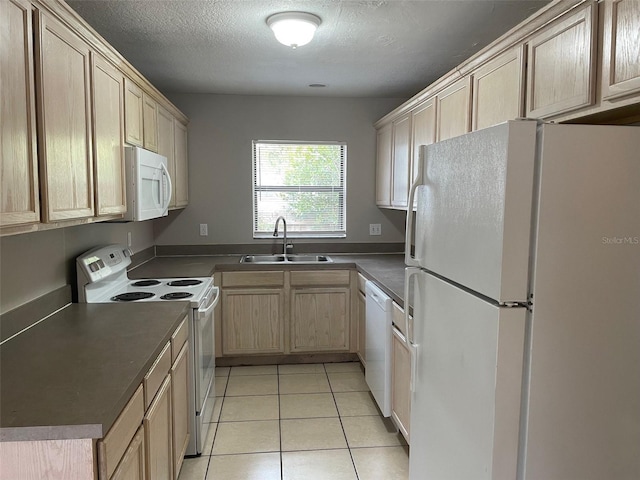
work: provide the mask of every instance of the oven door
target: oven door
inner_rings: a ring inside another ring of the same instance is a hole
[[[214,318],[214,309],[218,302],[219,298],[219,288],[212,286],[206,294],[201,307],[195,311],[194,320],[194,340],[195,344],[194,357],[194,362],[196,415],[201,416],[204,409],[214,375],[215,365]]]

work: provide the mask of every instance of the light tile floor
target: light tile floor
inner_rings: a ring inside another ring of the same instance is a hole
[[[345,363],[227,367],[216,368],[216,401],[213,418],[214,422],[205,443],[205,452],[200,458],[186,458],[178,480],[408,480],[408,446],[391,422],[381,416],[369,392],[359,362]]]

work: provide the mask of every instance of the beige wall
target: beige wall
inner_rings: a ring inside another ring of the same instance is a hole
[[[404,101],[401,99],[334,98],[177,94],[169,97],[189,118],[189,162],[190,204],[185,210],[171,213],[168,218],[155,221],[154,226],[157,245],[208,244],[247,244],[272,240],[252,240],[252,193],[251,172],[252,160],[251,141],[258,139],[325,141],[346,141],[348,146],[347,175],[347,238],[330,240],[334,242],[404,242],[404,212],[381,210],[375,206],[375,163],[376,137],[373,123]],[[369,223],[381,223],[382,236],[369,236]],[[210,234],[206,237],[199,236],[199,223],[208,223]]]
[[[114,243],[127,244],[127,232],[132,232],[132,249],[134,253],[153,245],[153,227],[151,221],[134,223],[100,223],[5,237],[0,237],[0,313],[6,312],[67,284],[71,284],[74,292],[76,279],[75,272],[75,258],[84,251],[99,245]]]

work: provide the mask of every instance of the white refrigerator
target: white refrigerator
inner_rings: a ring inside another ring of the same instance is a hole
[[[541,124],[534,121],[514,121],[421,148],[418,179],[411,189],[409,205],[417,200],[417,213],[407,215],[406,282],[405,298],[411,301],[414,316],[408,332],[413,354],[411,419],[410,480],[640,480],[640,127]]]

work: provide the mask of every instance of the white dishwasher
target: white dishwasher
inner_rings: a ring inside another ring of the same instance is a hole
[[[384,417],[391,416],[391,359],[392,337],[392,300],[370,280],[365,283],[366,301],[366,366],[365,375],[366,381]]]

